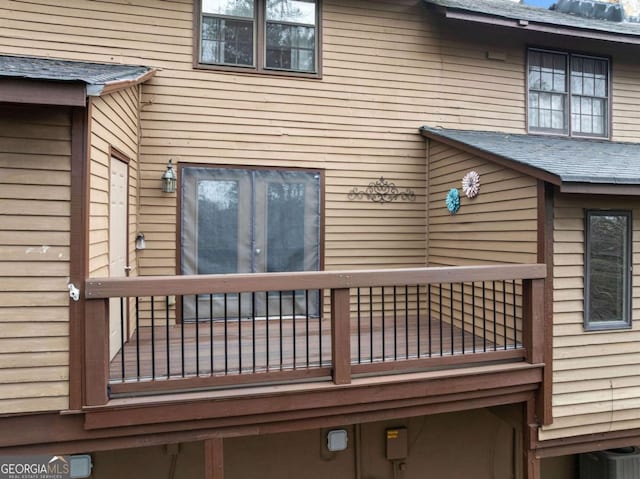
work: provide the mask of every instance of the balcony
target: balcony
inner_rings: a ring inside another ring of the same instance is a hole
[[[486,266],[353,271],[89,279],[86,283],[85,366],[86,406],[106,406],[113,399],[189,391],[224,390],[279,384],[316,383],[347,385],[356,379],[422,371],[459,370],[473,366],[542,363],[542,320],[545,265]]]

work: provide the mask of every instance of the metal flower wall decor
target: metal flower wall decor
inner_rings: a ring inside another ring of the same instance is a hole
[[[458,190],[454,188],[451,188],[448,193],[445,201],[447,208],[451,214],[456,214],[460,207],[460,198]]]
[[[405,201],[415,201],[416,196],[412,189],[406,189],[402,193],[393,182],[385,180],[383,176],[377,181],[369,183],[369,184],[365,190],[360,190],[355,186],[348,194],[349,200],[359,200],[366,197],[368,200],[379,203],[383,203],[392,202],[398,200],[399,198]]]
[[[471,171],[465,175],[462,180],[462,189],[466,196],[471,199],[476,197],[478,195],[480,187],[480,178],[479,174],[475,171]]]

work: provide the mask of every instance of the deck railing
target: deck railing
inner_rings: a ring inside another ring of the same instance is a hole
[[[506,265],[337,272],[314,272],[89,279],[86,284],[85,371],[87,405],[102,405],[113,395],[149,393],[326,378],[337,384],[349,383],[353,375],[403,371],[510,360],[541,362],[544,265]]]

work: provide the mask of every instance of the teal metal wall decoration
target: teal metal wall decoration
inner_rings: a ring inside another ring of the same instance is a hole
[[[456,214],[460,207],[460,198],[458,190],[453,187],[448,193],[446,199],[446,204],[447,208],[451,214]]]

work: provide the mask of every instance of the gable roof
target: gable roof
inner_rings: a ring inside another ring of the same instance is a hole
[[[144,66],[139,66],[116,64],[108,64],[74,61],[46,58],[20,56],[0,55],[0,78],[5,78],[39,80],[74,83],[84,83],[87,96],[97,96],[145,81],[155,73],[154,69]]]
[[[450,145],[484,158],[501,164],[559,186],[561,191],[570,192],[624,194],[640,194],[640,143],[617,142],[608,140],[584,139],[526,134],[511,134],[496,132],[459,130],[435,128],[425,126],[420,129],[424,136]]]
[[[578,16],[553,10],[533,7],[509,0],[423,0],[429,6],[439,8],[446,18],[456,19],[552,33],[600,39],[625,43],[640,44],[640,24],[628,22],[614,22]]]

